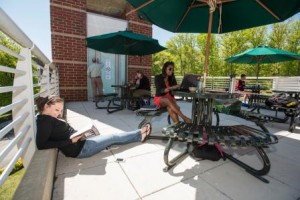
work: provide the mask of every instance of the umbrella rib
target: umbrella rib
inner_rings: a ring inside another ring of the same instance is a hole
[[[139,10],[151,3],[155,1],[156,0],[148,0],[150,1],[146,2],[140,6],[132,10],[127,13],[126,12],[126,16],[130,15],[130,14]]]
[[[265,5],[259,0],[257,0],[255,1],[259,4],[266,10],[274,17],[278,20],[280,20],[280,18],[273,12]]]
[[[179,27],[182,23],[189,12],[193,6],[196,0],[193,0],[193,1],[190,5],[185,12],[183,16],[179,22],[176,26],[176,31],[177,31]]]
[[[232,2],[237,1],[235,0],[217,0],[216,3],[216,4],[220,4]],[[206,6],[208,4],[208,0],[197,0],[198,2],[205,3],[203,4],[202,4],[194,6],[195,7],[200,7],[204,5],[205,4]]]

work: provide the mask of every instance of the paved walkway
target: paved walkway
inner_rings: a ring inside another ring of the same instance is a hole
[[[54,184],[53,199],[58,200],[62,199],[69,200],[97,200],[101,199],[108,200],[133,200],[137,199],[150,200],[162,200],[166,199],[179,200],[225,200],[229,199],[238,200],[295,200],[300,198],[300,134],[290,133],[282,130],[287,130],[288,124],[268,123],[268,129],[280,138],[279,143],[266,150],[272,165],[269,173],[265,178],[269,180],[269,184],[264,183],[247,173],[240,167],[228,160],[195,162],[192,158],[188,157],[167,173],[163,172],[165,165],[163,161],[163,154],[166,143],[158,140],[149,140],[144,144],[136,143],[120,146],[115,146],[90,158],[82,159],[67,158],[59,153],[56,173],[57,177]],[[67,118],[69,123],[77,129],[90,122],[91,119],[97,119],[101,128],[101,135],[110,132],[122,132],[136,129],[142,118],[131,111],[125,110],[108,115],[105,110],[97,110],[92,102],[67,103]],[[253,123],[238,118],[225,115],[221,115],[221,125],[245,124],[254,127]],[[161,135],[161,128],[167,124],[167,115],[165,114],[153,120],[153,134]],[[244,153],[238,152],[231,151],[241,159],[256,166],[260,166],[253,152]],[[190,115],[191,103],[185,102],[179,102],[183,112]],[[183,149],[183,144],[179,144],[171,151],[171,155],[175,155]],[[117,158],[123,158],[124,162],[116,162]]]

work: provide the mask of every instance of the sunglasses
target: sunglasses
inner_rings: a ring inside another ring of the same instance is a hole
[[[174,69],[172,68],[167,68],[168,71],[174,71]]]

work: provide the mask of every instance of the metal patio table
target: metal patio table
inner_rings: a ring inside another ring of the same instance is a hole
[[[246,163],[223,151],[222,150],[223,159],[228,159],[245,169],[250,174],[266,183],[270,182],[262,176],[268,173],[271,165],[268,157],[263,148],[271,144],[274,144],[278,142],[277,137],[269,133],[270,132],[266,129],[262,131],[254,128],[243,125],[225,126],[218,126],[219,119],[218,112],[214,112],[213,105],[214,99],[222,99],[235,98],[240,94],[222,93],[208,93],[200,94],[191,92],[173,91],[174,96],[187,97],[192,98],[192,124],[188,124],[181,122],[164,127],[162,131],[164,136],[160,139],[169,139],[164,152],[164,161],[166,165],[164,171],[166,172],[176,165],[181,160],[186,156],[191,154],[194,149],[200,144],[206,143],[210,145],[236,146],[240,146],[244,148],[248,146],[255,148],[258,154],[257,154],[262,163],[262,167],[259,169],[254,168]],[[171,159],[169,159],[169,153],[175,141],[183,142],[187,145],[183,152]],[[212,125],[212,114],[215,113],[217,117],[217,125]]]
[[[212,117],[214,113],[216,113],[215,114],[217,118],[217,125],[219,121],[219,117],[218,112],[214,112],[213,106],[214,99],[221,99],[236,98],[239,94],[223,92],[209,92],[205,93],[189,92],[177,91],[173,91],[174,96],[187,97],[192,98],[192,113],[191,111],[192,123],[195,125],[203,125],[208,126],[212,125]]]

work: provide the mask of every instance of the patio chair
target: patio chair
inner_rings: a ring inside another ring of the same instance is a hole
[[[143,118],[141,122],[139,123],[138,128],[140,128],[145,124],[152,121],[153,118],[161,115],[162,114],[167,112],[167,109],[165,108],[158,108],[154,105],[146,105],[136,110],[135,111],[137,116],[142,116]],[[168,124],[171,124],[171,119],[169,114],[167,120]]]
[[[121,103],[121,99],[119,98],[117,93],[106,93],[108,94],[98,95],[95,104],[97,109],[106,109],[108,113],[112,113],[123,109],[123,107]],[[107,105],[106,106],[98,105],[102,102],[106,102],[104,101],[108,101]],[[118,102],[120,103],[117,103]]]

